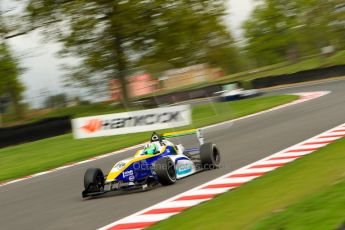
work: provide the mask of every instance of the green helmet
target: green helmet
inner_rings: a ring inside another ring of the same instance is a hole
[[[144,153],[148,155],[153,155],[157,153],[158,152],[158,148],[156,144],[152,143],[151,143],[147,145],[146,145],[144,149]]]

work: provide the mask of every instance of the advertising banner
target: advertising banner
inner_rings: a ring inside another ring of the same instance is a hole
[[[72,120],[72,126],[74,137],[78,139],[81,138],[86,138],[106,136],[151,131],[172,128],[191,124],[191,109],[189,105],[181,105],[179,106],[165,107],[154,109],[136,111],[95,116],[78,118]]]

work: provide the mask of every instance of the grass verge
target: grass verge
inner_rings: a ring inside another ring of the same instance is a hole
[[[70,116],[74,118],[79,117],[96,115],[113,113],[126,112],[126,109],[121,107],[112,105],[108,103],[94,103],[92,104],[80,105],[68,107],[52,109],[44,109],[28,111],[26,114],[26,118],[22,119],[19,119],[14,116],[14,112],[5,114],[2,116],[4,126],[8,126],[29,123],[48,118],[64,116]],[[131,110],[136,110],[141,109],[138,107],[132,107]]]
[[[252,70],[231,75],[223,77],[222,79],[217,80],[217,82],[223,82],[221,83],[232,81],[250,80],[260,78],[285,74],[289,74],[312,69],[322,68],[335,65],[340,65],[345,64],[345,51],[340,51],[333,55],[328,57],[318,56],[311,57],[294,63],[285,62],[270,66],[265,67],[260,69]]]
[[[344,138],[314,153],[276,170],[241,187],[232,191],[219,196],[212,200],[190,209],[167,220],[154,225],[151,229],[211,229],[216,225],[218,229],[285,230],[294,230],[311,229],[316,230],[335,229],[340,226],[345,219],[345,198],[344,194],[345,188],[345,176],[344,172],[345,158],[345,138]]]
[[[74,140],[71,134],[63,135],[34,142],[0,149],[0,181],[3,181],[35,173],[66,164],[109,152],[126,147],[142,142],[147,141],[151,132],[149,133],[139,133],[106,137]],[[291,95],[281,95],[279,96],[272,96],[256,98],[232,102],[222,103],[215,103],[203,105],[198,105],[193,107],[193,125],[179,128],[182,129],[197,128],[227,120],[266,110],[270,108],[296,100],[299,97]]]

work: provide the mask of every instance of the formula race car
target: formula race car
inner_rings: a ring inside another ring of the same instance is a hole
[[[154,132],[149,143],[142,149],[138,150],[133,157],[117,162],[111,170],[108,175],[104,175],[101,169],[97,168],[88,168],[84,175],[84,186],[85,190],[81,193],[83,198],[96,196],[113,191],[117,191],[146,190],[160,184],[164,186],[174,184],[177,180],[204,170],[217,169],[220,164],[220,153],[215,144],[209,143],[204,143],[201,130],[189,130],[169,133],[161,135]],[[180,144],[176,145],[166,139],[195,134],[200,142],[200,147],[187,149]]]

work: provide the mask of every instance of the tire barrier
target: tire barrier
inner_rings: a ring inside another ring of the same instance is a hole
[[[216,84],[218,85],[212,85],[196,89],[170,93],[153,97],[146,98],[141,100],[144,107],[156,107],[162,105],[172,104],[184,101],[201,98],[209,97],[213,96],[215,92],[218,92],[222,90],[222,85],[220,84]]]
[[[288,74],[267,77],[255,79],[252,82],[253,87],[257,89],[271,87],[280,85],[298,83],[316,80],[320,80],[330,78],[336,77],[345,76],[345,65],[336,65],[338,66],[333,66],[304,71]]]
[[[48,118],[35,122],[16,126],[1,128],[0,131],[0,148],[30,142],[39,140],[60,135],[71,132],[71,124],[69,116],[64,116],[62,117]]]

